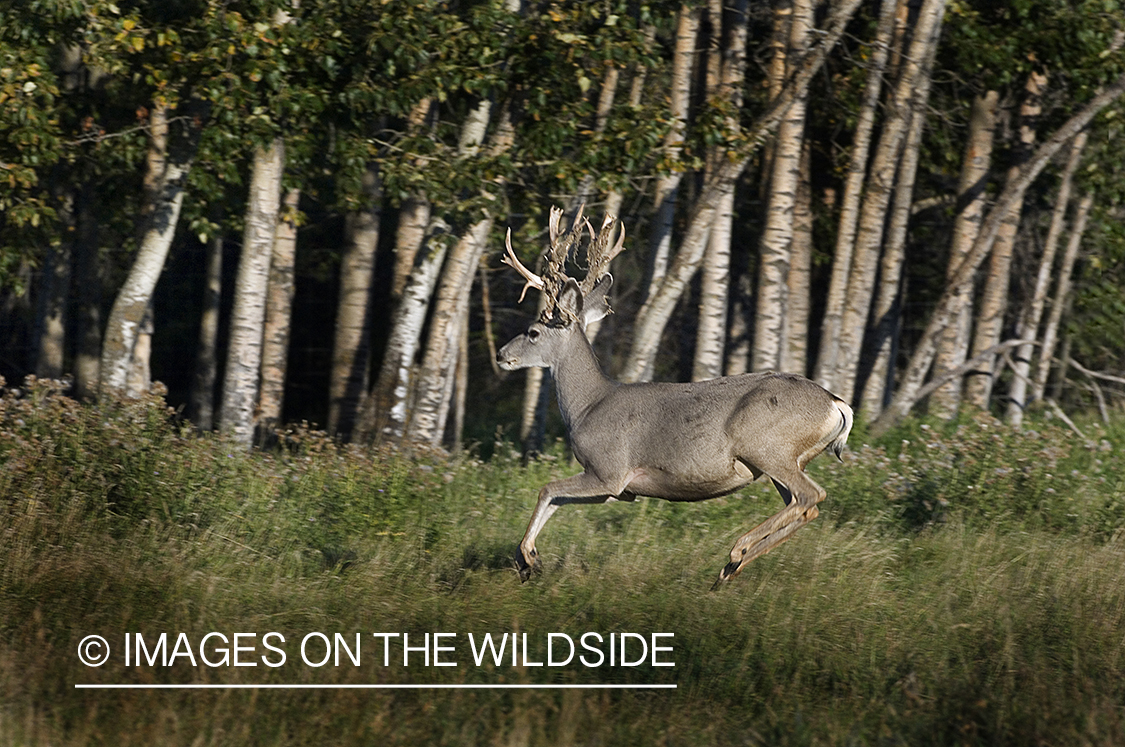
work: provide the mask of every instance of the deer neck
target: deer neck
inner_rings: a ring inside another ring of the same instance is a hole
[[[555,380],[560,410],[568,429],[583,420],[586,414],[614,388],[615,383],[603,373],[585,333],[579,330],[569,340],[563,355],[551,365],[551,374]]]

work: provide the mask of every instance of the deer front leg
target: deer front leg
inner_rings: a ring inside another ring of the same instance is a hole
[[[825,491],[802,471],[798,469],[785,477],[783,483],[774,477],[774,483],[786,504],[783,509],[737,540],[730,554],[730,561],[722,570],[713,588],[717,588],[737,574],[751,561],[767,553],[792,536],[794,532],[817,517],[820,513],[816,505],[825,498]]]
[[[541,489],[536,506],[523,539],[520,544],[516,559],[521,582],[526,582],[534,571],[541,566],[535,546],[535,540],[547,521],[561,505],[569,503],[602,503],[619,494],[621,490],[615,490],[591,473],[584,472],[578,475],[549,483]]]

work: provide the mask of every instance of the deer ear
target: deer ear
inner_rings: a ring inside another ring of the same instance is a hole
[[[584,302],[581,291],[576,281],[572,278],[568,278],[558,296],[558,304],[560,309],[567,315],[571,315],[576,319],[582,319]]]
[[[604,318],[610,314],[612,310],[608,302],[607,296],[613,282],[613,276],[607,273],[596,282],[593,288],[584,299],[584,324],[587,325]]]

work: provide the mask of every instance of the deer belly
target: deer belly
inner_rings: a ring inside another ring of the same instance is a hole
[[[649,466],[633,470],[630,474],[626,490],[634,494],[676,501],[693,501],[704,500],[728,494],[737,490],[752,482],[754,478],[751,472],[740,462],[735,461],[727,469],[719,471],[703,471],[693,474],[685,474],[655,466]]]

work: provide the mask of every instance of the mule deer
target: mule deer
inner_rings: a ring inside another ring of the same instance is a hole
[[[800,375],[765,372],[687,383],[619,384],[602,373],[585,331],[587,325],[611,312],[606,297],[613,280],[606,266],[624,247],[624,230],[611,246],[616,219],[608,215],[597,235],[579,210],[572,229],[564,234],[559,227],[562,211],[553,207],[549,222],[550,245],[546,251],[543,277],[530,271],[516,258],[508,230],[505,261],[526,279],[521,299],[529,287],[546,293],[546,308],[535,323],[497,352],[498,365],[507,370],[538,366],[550,368],[575,459],[585,468],[581,474],[549,483],[542,490],[516,558],[522,582],[540,565],[535,540],[552,514],[563,504],[633,500],[639,495],[678,501],[704,500],[735,492],[764,474],[771,478],[786,507],[737,540],[715,586],[735,576],[748,562],[770,551],[818,515],[817,505],[827,493],[803,471],[809,461],[829,447],[839,458],[854,420],[849,405]],[[587,229],[590,235],[587,257],[589,268],[581,284],[565,275],[565,262]]]

